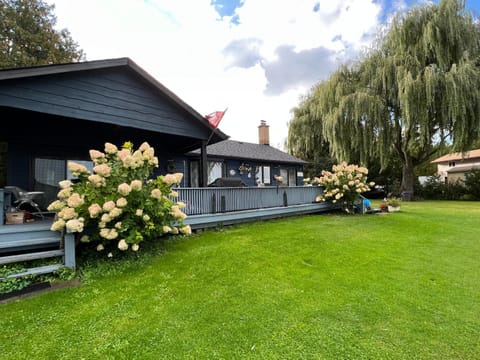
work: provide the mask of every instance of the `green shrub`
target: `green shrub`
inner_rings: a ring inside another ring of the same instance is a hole
[[[459,180],[458,180],[454,183],[448,183],[444,185],[444,188],[443,195],[442,199],[447,200],[459,200],[465,195],[466,191],[463,181]]]
[[[469,197],[469,199],[474,200],[480,200],[480,170],[473,170],[469,172],[468,172],[465,177],[465,185],[466,193]]]
[[[27,276],[10,278],[6,277],[9,275],[21,272],[26,269],[19,265],[9,265],[3,265],[0,269],[0,294],[8,293],[14,291],[20,290],[30,285],[33,281],[31,276]]]
[[[419,186],[417,194],[418,196],[427,200],[460,200],[466,193],[466,189],[462,181],[458,181],[454,183],[445,183],[442,181],[440,176],[431,176],[426,182],[423,186]]]
[[[387,202],[388,204],[388,206],[395,207],[399,207],[400,205],[400,201],[395,198],[389,198]]]
[[[440,176],[430,176],[422,187],[421,184],[418,188],[418,191],[416,191],[416,195],[428,200],[435,200],[442,199],[444,195],[445,185]]]

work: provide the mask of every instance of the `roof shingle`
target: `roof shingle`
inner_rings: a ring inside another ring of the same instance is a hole
[[[230,140],[226,140],[207,146],[207,156],[215,156],[225,158],[232,158],[250,160],[276,162],[283,163],[298,164],[300,165],[308,163],[307,162],[271,146]],[[200,155],[200,150],[198,149],[187,154],[189,155]]]

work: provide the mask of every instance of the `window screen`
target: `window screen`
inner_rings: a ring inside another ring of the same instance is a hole
[[[221,162],[217,162],[209,161],[208,164],[208,184],[212,183],[212,182],[218,178],[222,177],[223,171],[223,163]]]
[[[52,159],[36,158],[35,161],[35,183],[40,183],[45,185],[58,186],[59,182],[65,179],[65,160]]]

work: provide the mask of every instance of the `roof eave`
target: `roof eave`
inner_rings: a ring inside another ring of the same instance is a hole
[[[207,119],[182,100],[175,94],[154,78],[128,57],[120,58],[71,63],[46,65],[24,68],[4,69],[0,71],[0,80],[8,80],[59,74],[82,71],[102,69],[118,67],[128,67],[143,78],[162,93],[173,102],[182,108],[188,113],[202,123],[206,127],[211,128],[218,139],[211,139],[216,142],[228,139],[230,137],[218,129],[212,129]]]
[[[57,74],[80,71],[116,67],[129,65],[130,59],[126,57],[122,58],[110,59],[72,63],[68,63],[36,66],[32,67],[6,69],[0,70],[0,80],[16,79],[23,78]]]

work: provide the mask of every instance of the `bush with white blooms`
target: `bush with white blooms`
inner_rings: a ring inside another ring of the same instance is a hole
[[[98,251],[114,249],[138,251],[140,242],[156,239],[165,234],[191,234],[191,228],[182,221],[187,217],[182,210],[186,204],[174,200],[178,195],[172,187],[181,182],[183,174],[179,173],[160,176],[154,179],[149,178],[159,163],[152,146],[145,142],[135,151],[131,142],[126,142],[119,150],[115,144],[105,143],[104,152],[90,149],[90,157],[94,164],[92,173],[83,165],[73,162],[68,162],[68,170],[77,178],[75,181],[65,180],[59,183],[61,189],[57,194],[58,199],[49,205],[48,210],[56,212],[56,219],[51,227],[51,231],[64,231],[78,234],[81,241],[94,243]],[[107,256],[113,256],[110,251]]]
[[[375,186],[373,182],[367,183],[368,169],[354,164],[347,164],[345,161],[340,164],[332,166],[332,172],[326,171],[322,171],[322,176],[314,178],[314,183],[321,185],[324,189],[323,194],[318,196],[316,201],[329,201],[342,204],[343,208],[346,212],[353,212],[353,208],[354,202],[358,199],[360,194],[369,191],[371,186]]]

